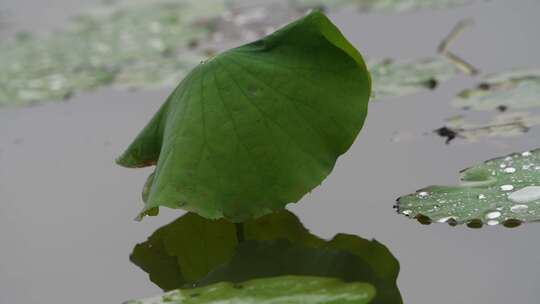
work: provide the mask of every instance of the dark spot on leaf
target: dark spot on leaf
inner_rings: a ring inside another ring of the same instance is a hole
[[[450,218],[447,222],[450,226],[454,227],[457,226],[458,223],[456,219],[452,218]]]
[[[435,89],[438,85],[438,81],[434,78],[430,78],[432,79],[427,80],[425,84],[426,87],[432,90]]]
[[[456,131],[445,126],[444,127],[434,130],[434,134],[435,133],[440,136],[446,138],[446,142],[444,143],[448,144],[457,137],[458,133]]]
[[[189,49],[193,49],[197,47],[198,47],[199,43],[200,42],[196,39],[193,39],[188,42],[188,47]]]
[[[508,107],[509,106],[503,105],[499,105],[497,108],[498,111],[503,112],[507,111]]]
[[[62,98],[64,101],[67,100],[71,99],[73,97],[74,93],[71,89],[70,91],[66,92]]]
[[[510,228],[514,228],[519,226],[523,223],[519,220],[515,219],[507,219],[503,224],[505,227]]]
[[[422,214],[418,215],[417,214],[416,218],[418,222],[424,225],[430,225],[432,222],[430,218],[424,215],[420,215]]]
[[[470,228],[476,228],[474,229],[482,228],[483,224],[483,222],[479,219],[473,219],[467,223],[467,226]]]
[[[481,83],[478,85],[478,89],[483,90],[489,90],[491,87],[492,86],[488,83]]]
[[[243,285],[239,284],[235,284],[234,283],[233,288],[238,289],[242,289],[245,287]]]

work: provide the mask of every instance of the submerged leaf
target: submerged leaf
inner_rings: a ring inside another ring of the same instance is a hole
[[[435,89],[440,83],[449,79],[459,74],[458,68],[453,64],[446,60],[439,57],[433,58],[401,63],[397,63],[391,60],[386,60],[375,62],[368,62],[369,68],[373,82],[373,97],[377,99],[402,96],[418,92],[422,90]]]
[[[159,229],[145,242],[136,245],[130,259],[149,274],[152,281],[165,290],[209,284],[222,280],[237,282],[248,279],[271,275],[303,274],[338,277],[350,281],[367,281],[375,285],[380,292],[375,303],[401,303],[401,297],[396,282],[399,271],[399,264],[386,247],[375,240],[370,241],[351,235],[339,234],[329,241],[323,240],[311,234],[291,212],[281,211],[243,224],[245,244],[236,249],[239,244],[234,224],[223,220],[207,220],[195,214],[186,214],[174,222]],[[317,259],[322,262],[323,257],[329,263],[340,264],[342,268],[325,267],[323,264],[315,266]],[[233,268],[244,261],[241,267],[249,272],[236,272]],[[263,254],[267,248],[274,260],[265,258]],[[275,268],[272,263],[282,260],[282,266]],[[296,253],[302,253],[303,258],[291,258]],[[268,273],[268,268],[274,272]]]
[[[512,109],[522,109],[536,107],[540,107],[540,70],[518,70],[510,72],[496,75],[492,75],[486,78],[474,89],[469,89],[462,91],[454,101],[453,105],[457,107],[478,110],[494,110],[502,107]]]
[[[20,33],[15,40],[0,44],[0,71],[0,105],[18,106],[67,99],[77,93],[111,85],[127,86],[131,88],[144,88],[176,84],[203,59],[222,50],[254,40],[305,14],[309,7],[300,5],[294,0],[261,1],[254,3],[250,0],[178,0],[174,1],[166,0],[134,1],[111,1],[79,16],[67,25],[66,29],[44,37],[36,37],[26,33]]]
[[[226,218],[237,223],[284,208],[286,204],[297,201],[323,181],[332,170],[338,157],[349,149],[364,123],[370,92],[370,78],[361,56],[332,23],[321,12],[314,12],[258,41],[225,52],[201,64],[184,79],[147,126],[117,161],[121,166],[138,167],[157,164],[144,211],[161,206],[184,209],[209,218]]]
[[[209,29],[194,24],[196,18],[206,18],[217,15],[225,9],[224,0],[199,0],[195,1],[181,0],[179,1],[154,1],[150,4],[138,1],[106,7],[100,11],[80,16],[63,31],[47,37],[34,37],[27,34],[20,34],[15,41],[0,44],[0,101],[0,105],[23,105],[67,98],[78,92],[90,90],[115,83],[131,86],[137,86],[141,84],[148,86],[158,83],[175,84],[204,57],[189,46],[192,39],[203,37],[209,34]]]
[[[496,115],[492,120],[486,123],[476,124],[470,123],[462,116],[458,116],[448,119],[445,126],[434,131],[438,135],[446,138],[446,142],[448,143],[457,138],[470,142],[474,142],[483,139],[497,137],[510,137],[522,135],[530,130],[530,128],[540,125],[540,115],[536,115],[524,112],[516,112],[514,113],[504,113]]]
[[[475,0],[299,0],[304,3],[313,4],[327,5],[331,7],[338,7],[346,5],[356,5],[361,11],[370,12],[376,11],[389,12],[404,12],[422,9],[439,9],[448,8],[473,3]]]
[[[433,186],[420,190],[416,193],[399,198],[397,206],[398,212],[427,224],[433,222],[447,223],[453,225],[465,223],[474,228],[480,227],[484,224],[491,225],[503,224],[508,227],[517,226],[523,222],[540,221],[540,150],[529,151],[487,161],[484,163],[465,170],[461,174],[461,186]]]
[[[376,292],[374,287],[366,283],[345,283],[337,279],[305,276],[284,276],[280,277],[258,279],[245,282],[241,284],[219,283],[205,287],[186,290],[176,290],[154,298],[126,302],[126,304],[196,304],[200,303],[211,304],[233,303],[238,304],[280,304],[299,303],[322,304],[361,304],[370,303]]]

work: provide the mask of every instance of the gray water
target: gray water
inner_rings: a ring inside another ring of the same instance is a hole
[[[125,300],[159,294],[161,290],[149,281],[145,273],[129,262],[128,256],[135,244],[144,240],[156,229],[179,216],[181,211],[163,209],[159,217],[147,218],[142,222],[132,221],[141,207],[140,190],[149,170],[131,170],[117,167],[113,161],[144,125],[168,94],[170,88],[132,92],[110,88],[79,95],[65,103],[53,103],[37,107],[0,110],[0,304],[25,303],[119,303]],[[341,232],[377,239],[388,247],[402,264],[398,283],[405,303],[421,304],[480,303],[538,303],[540,298],[540,246],[537,242],[540,224],[528,224],[512,230],[501,227],[490,227],[479,230],[443,225],[424,226],[396,214],[392,208],[395,198],[429,184],[450,184],[456,182],[458,170],[489,158],[540,146],[538,127],[522,137],[487,140],[475,143],[454,142],[448,146],[436,135],[423,135],[443,125],[446,118],[463,112],[449,106],[450,99],[462,88],[474,85],[479,80],[463,76],[443,84],[439,89],[403,98],[372,103],[365,127],[352,149],[340,159],[333,173],[323,184],[291,209],[313,233],[325,237]],[[540,67],[540,42],[538,38],[540,1],[509,1],[496,1],[448,10],[415,12],[400,15],[360,14],[353,11],[341,11],[330,16],[360,51],[372,58],[389,57],[408,59],[434,55],[436,46],[456,22],[466,17],[474,17],[476,26],[465,32],[451,48],[485,72],[494,72],[516,67]],[[0,7],[3,11],[0,38],[4,41],[20,30],[47,33],[60,28],[74,15],[98,2],[77,0],[2,0]],[[397,131],[421,134],[414,140],[396,143],[391,140]]]

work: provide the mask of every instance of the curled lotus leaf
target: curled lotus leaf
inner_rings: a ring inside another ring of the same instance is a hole
[[[286,204],[296,202],[318,185],[330,174],[338,157],[349,149],[362,127],[366,116],[371,87],[370,76],[361,56],[323,13],[316,11],[255,42],[226,51],[200,64],[182,81],[123,155],[117,159],[118,164],[132,168],[156,165],[155,172],[146,192],[147,200],[142,215],[162,206],[187,210],[211,219],[224,218],[238,222],[261,216],[283,208]]]

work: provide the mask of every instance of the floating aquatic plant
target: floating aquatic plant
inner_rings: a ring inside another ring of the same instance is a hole
[[[368,62],[369,68],[373,82],[373,98],[378,99],[402,96],[418,92],[419,91],[429,89],[435,89],[440,83],[449,79],[459,74],[459,69],[453,64],[447,60],[440,57],[424,59],[408,62],[395,62],[392,60],[387,60],[372,62]]]
[[[463,224],[476,228],[486,224],[491,226],[501,224],[508,227],[515,227],[524,222],[540,221],[540,150],[528,151],[490,160],[461,172],[461,186],[433,186],[422,189],[415,193],[399,198],[396,206],[399,213],[416,219],[422,223],[440,222],[452,225]]]
[[[404,12],[422,9],[438,9],[449,8],[473,3],[475,0],[299,0],[303,3],[325,5],[331,7],[351,6],[355,6],[360,10],[366,12]]]
[[[526,133],[532,128],[540,125],[540,115],[533,114],[525,112],[513,112],[509,113],[501,113],[497,114],[490,120],[484,123],[472,123],[462,115],[453,117],[447,120],[445,126],[433,131],[438,135],[445,138],[448,144],[455,139],[460,139],[469,142],[474,142],[491,138],[511,137],[520,136]]]
[[[369,283],[345,283],[339,279],[307,276],[282,276],[284,277],[265,278],[252,280],[238,284],[223,282],[209,286],[193,289],[171,291],[163,295],[148,299],[129,301],[125,304],[212,304],[233,303],[242,304],[265,303],[283,304],[292,303],[331,304],[337,303],[344,304],[369,304],[377,292]]]
[[[522,109],[540,107],[540,70],[529,69],[517,70],[505,73],[491,75],[487,77],[475,88],[462,91],[454,101],[453,105],[457,107],[476,110],[491,110]]]

